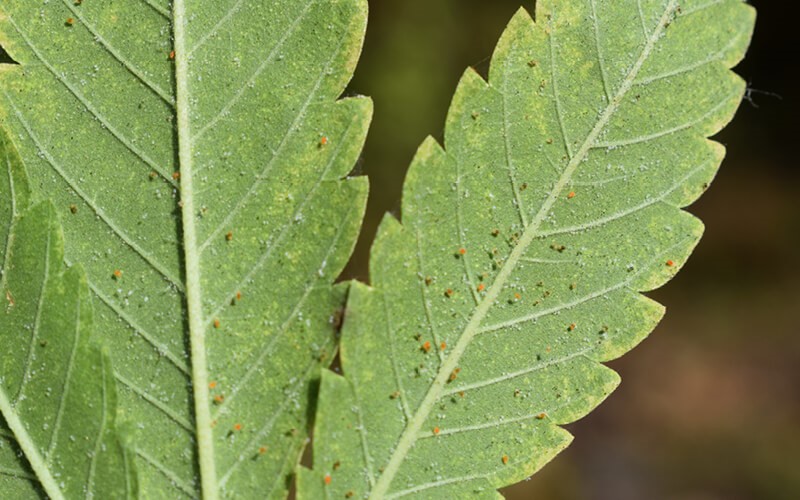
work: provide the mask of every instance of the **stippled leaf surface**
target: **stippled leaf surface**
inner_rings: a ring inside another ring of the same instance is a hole
[[[108,356],[100,348],[93,330],[94,323],[88,288],[83,271],[78,266],[67,270],[63,262],[63,237],[56,212],[48,201],[32,204],[28,182],[21,161],[4,131],[0,130],[0,216],[2,220],[0,227],[0,290],[4,298],[0,312],[0,342],[3,347],[0,357],[0,488],[3,498],[37,498],[45,495],[50,498],[135,498],[137,490],[132,454],[123,442],[127,438],[117,427],[117,390]]]
[[[312,381],[334,352],[335,326],[331,320],[343,300],[344,290],[331,287],[354,245],[368,190],[365,180],[346,178],[361,148],[372,111],[369,99],[337,100],[353,72],[367,22],[365,0],[230,0],[50,1],[8,0],[0,4],[0,43],[18,64],[0,67],[0,116],[28,167],[34,192],[51,200],[64,225],[66,263],[84,266],[96,313],[95,323],[112,357],[122,416],[133,424],[136,463],[143,495],[156,498],[284,497],[292,471],[306,442]]]
[[[661,286],[683,265],[702,233],[702,224],[682,209],[707,189],[724,155],[724,147],[707,139],[730,121],[744,93],[744,82],[728,70],[743,57],[752,31],[754,10],[739,0],[539,0],[534,21],[524,10],[515,15],[496,48],[487,81],[467,70],[457,90],[447,119],[444,148],[429,138],[421,147],[406,178],[401,222],[390,216],[384,220],[371,253],[371,287],[356,285],[351,291],[341,350],[344,377],[328,372],[323,375],[314,449],[314,470],[300,473],[300,493],[302,498],[497,498],[496,489],[530,476],[569,443],[571,436],[559,426],[583,417],[618,385],[618,375],[601,364],[630,350],[657,325],[663,308],[640,293]]]

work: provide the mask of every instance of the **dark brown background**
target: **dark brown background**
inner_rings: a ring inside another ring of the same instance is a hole
[[[622,374],[623,384],[597,411],[569,428],[577,436],[573,445],[531,480],[504,491],[509,499],[682,500],[800,499],[800,330],[796,313],[800,308],[800,203],[797,164],[798,100],[794,75],[799,62],[797,2],[764,0],[751,2],[760,10],[757,30],[749,57],[738,69],[754,90],[731,126],[717,138],[728,146],[728,157],[712,189],[690,209],[707,223],[707,233],[692,259],[676,279],[652,296],[668,306],[667,317],[647,341],[626,357],[610,365]],[[372,0],[366,48],[350,92],[373,96],[377,113],[358,171],[369,176],[372,187],[367,223],[348,275],[366,279],[367,248],[384,211],[398,212],[402,179],[415,150],[428,133],[441,138],[447,107],[461,73],[469,65],[485,74],[492,49],[504,27],[521,3],[532,12],[534,2],[517,0]]]

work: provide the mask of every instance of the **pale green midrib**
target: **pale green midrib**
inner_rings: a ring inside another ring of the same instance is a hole
[[[7,238],[3,263],[2,268],[0,268],[0,292],[6,291],[7,271],[8,263],[10,262],[13,237],[13,226],[18,213],[14,179],[10,159],[8,155],[8,143],[4,144],[5,160],[10,189],[11,213],[11,217],[9,221],[9,232]],[[8,300],[7,297],[0,297],[0,300]]]
[[[0,411],[3,415],[9,428],[13,433],[17,443],[35,474],[37,479],[49,497],[53,500],[63,500],[64,497],[44,458],[41,454],[22,423],[11,404],[4,390],[0,387]]]
[[[464,330],[454,349],[441,366],[437,375],[413,418],[408,422],[383,472],[369,495],[369,499],[378,500],[386,497],[390,486],[397,472],[416,441],[418,433],[438,400],[451,374],[457,367],[468,346],[479,330],[480,325],[493,305],[518,262],[537,235],[538,230],[580,164],[619,107],[623,98],[632,87],[637,76],[669,21],[677,6],[677,0],[671,0],[653,33],[649,36],[640,56],[623,81],[619,90],[598,120],[579,150],[570,160],[562,175],[530,225],[525,230],[518,244],[514,249]]]
[[[176,108],[181,187],[183,244],[185,268],[186,291],[192,372],[192,386],[194,403],[197,446],[202,498],[206,500],[216,500],[219,495],[214,452],[213,431],[211,423],[205,338],[205,328],[203,316],[200,261],[195,223],[191,129],[190,125],[189,58],[185,29],[188,19],[186,15],[185,0],[175,0],[173,4],[173,20],[175,60]]]

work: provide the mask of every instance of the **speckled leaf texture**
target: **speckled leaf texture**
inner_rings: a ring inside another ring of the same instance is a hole
[[[362,45],[367,11],[366,0],[138,0],[134,1],[4,0],[0,5],[0,43],[19,65],[0,66],[0,118],[26,163],[34,193],[51,201],[64,226],[65,263],[84,267],[95,311],[95,330],[108,347],[119,392],[120,416],[130,423],[140,490],[145,498],[283,498],[307,440],[311,402],[321,366],[328,366],[335,351],[337,316],[347,290],[333,286],[355,243],[367,196],[367,180],[347,177],[359,154],[371,116],[371,101],[361,98],[338,99],[350,79]]]
[[[571,437],[561,426],[585,416],[619,384],[618,374],[602,365],[633,348],[657,325],[664,308],[640,294],[665,284],[684,263],[703,232],[701,222],[681,209],[699,197],[713,178],[724,155],[724,147],[707,139],[730,121],[741,100],[746,84],[729,70],[743,58],[754,23],[754,9],[738,0],[539,0],[534,20],[523,10],[514,17],[494,52],[487,82],[470,69],[459,84],[447,119],[444,148],[430,138],[421,146],[406,178],[401,223],[389,215],[381,226],[371,254],[371,288],[361,284],[351,290],[341,349],[343,377],[328,371],[323,377],[314,444],[314,470],[300,473],[300,498],[498,498],[497,489],[529,477],[569,444]]]
[[[93,332],[93,314],[85,275],[78,266],[67,270],[63,262],[63,237],[56,212],[49,202],[32,203],[27,178],[20,159],[4,131],[0,130],[0,218],[0,290],[4,297],[0,313],[0,439],[0,493],[3,498],[135,498],[137,486],[132,454],[125,444],[126,434],[117,429],[117,391],[108,355],[101,350]]]

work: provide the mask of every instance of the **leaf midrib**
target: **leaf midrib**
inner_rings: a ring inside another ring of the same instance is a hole
[[[205,345],[205,325],[202,304],[201,270],[200,263],[201,253],[198,246],[194,201],[192,140],[189,86],[189,62],[190,50],[187,44],[186,27],[188,23],[185,0],[174,0],[172,14],[175,57],[176,111],[176,125],[178,137],[178,155],[180,171],[180,187],[186,296],[192,373],[192,387],[194,403],[197,450],[201,488],[201,495],[204,500],[217,500],[219,492],[216,470],[208,384],[207,351]]]
[[[478,306],[450,355],[446,358],[417,411],[408,422],[395,447],[390,459],[368,497],[375,500],[386,497],[390,486],[401,465],[417,440],[417,435],[438,400],[453,370],[457,368],[459,362],[472,340],[480,332],[480,326],[512,273],[530,245],[538,235],[538,230],[579,166],[618,109],[624,97],[633,86],[640,70],[652,51],[677,7],[677,0],[671,0],[654,30],[649,36],[639,57],[625,78],[613,99],[608,105],[576,154],[571,157],[564,171],[534,219],[524,231],[518,243],[501,269],[483,300]],[[564,129],[563,121],[559,112],[560,126]],[[553,44],[551,31],[550,45]]]

